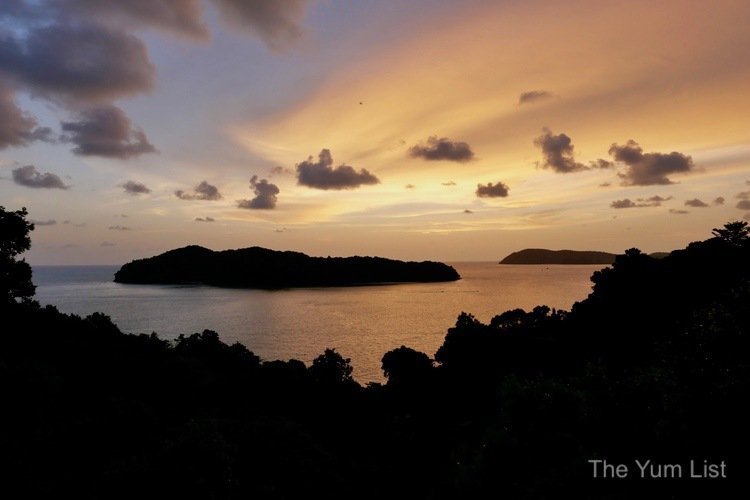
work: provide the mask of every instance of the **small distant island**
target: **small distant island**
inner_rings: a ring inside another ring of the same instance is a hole
[[[546,249],[524,249],[510,254],[501,260],[499,264],[528,265],[539,265],[543,264],[564,265],[592,265],[599,264],[610,265],[615,261],[616,255],[611,253],[598,251],[553,250]],[[669,254],[665,252],[657,252],[649,255],[654,258],[663,258]]]
[[[132,261],[124,265],[116,272],[114,281],[119,283],[140,284],[199,284],[222,287],[272,289],[300,287],[324,287],[395,283],[456,281],[461,277],[453,267],[437,262],[406,262],[377,257],[312,257],[302,253],[289,251],[278,251],[257,247],[232,250],[215,251],[199,246],[193,245],[169,251],[154,257]]]

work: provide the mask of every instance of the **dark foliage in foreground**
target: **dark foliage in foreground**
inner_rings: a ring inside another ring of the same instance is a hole
[[[750,411],[746,402],[750,391],[750,245],[745,224],[738,225],[658,261],[631,249],[611,267],[593,274],[594,292],[567,313],[540,306],[531,311],[509,310],[485,325],[462,313],[433,360],[405,346],[387,353],[382,360],[388,383],[360,387],[351,377],[349,361],[329,349],[308,367],[296,360],[263,362],[240,344],[226,345],[211,330],[166,342],[153,335],[125,335],[105,316],[75,317],[27,302],[2,305],[3,330],[0,336],[0,471],[2,488],[23,492],[22,497],[143,498],[387,498],[725,498],[749,475]],[[683,465],[688,476],[689,460],[726,461],[728,479],[637,480],[592,480],[589,459],[629,464],[632,476],[638,476],[633,459]]]
[[[115,276],[115,281],[120,283],[165,284],[199,283],[215,286],[272,289],[295,287],[312,287],[343,286],[385,283],[455,281],[461,278],[453,267],[437,262],[406,262],[376,257],[312,257],[299,252],[277,251],[256,247],[216,252],[202,247],[193,245],[169,251],[157,256],[133,261],[122,266]]]

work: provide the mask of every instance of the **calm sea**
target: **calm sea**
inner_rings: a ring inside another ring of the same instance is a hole
[[[265,360],[297,358],[308,363],[330,346],[352,361],[355,376],[360,383],[384,380],[379,362],[385,352],[404,345],[433,355],[462,310],[485,322],[505,310],[516,308],[528,309],[540,304],[568,310],[575,301],[584,299],[591,290],[590,275],[603,266],[516,266],[471,262],[452,264],[463,277],[458,282],[331,288],[297,289],[274,291],[226,289],[202,286],[126,285],[112,282],[117,266],[34,266],[34,281],[37,285],[37,300],[43,304],[54,304],[61,312],[85,315],[98,311],[110,315],[123,332],[156,333],[167,339],[208,329],[216,330],[226,343],[239,341]]]

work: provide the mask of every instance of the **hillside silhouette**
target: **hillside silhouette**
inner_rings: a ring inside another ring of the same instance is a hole
[[[169,251],[157,256],[133,261],[122,266],[115,276],[115,281],[121,283],[156,284],[201,284],[226,287],[276,289],[274,288],[344,286],[386,283],[455,281],[461,277],[452,266],[436,262],[406,262],[376,257],[311,257],[299,252],[277,251],[256,247],[216,252],[202,247],[193,245]]]
[[[741,498],[750,467],[747,450],[750,445],[750,244],[747,222],[734,222],[714,230],[712,237],[656,260],[633,248],[618,256],[612,266],[592,274],[593,292],[567,312],[541,306],[502,312],[486,324],[463,312],[434,357],[403,346],[384,354],[383,367],[388,383],[360,386],[353,378],[349,359],[328,348],[308,366],[300,361],[264,361],[240,344],[227,345],[210,329],[165,342],[157,334],[125,335],[105,315],[71,316],[34,302],[30,268],[19,257],[30,245],[25,211],[7,212],[0,206],[0,319],[0,388],[5,409],[0,413],[0,469],[3,490],[27,498],[305,498],[512,498],[516,499]],[[635,459],[688,466],[689,460],[727,463],[727,479],[593,480],[591,459],[632,465]]]

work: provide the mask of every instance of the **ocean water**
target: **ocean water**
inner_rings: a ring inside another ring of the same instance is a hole
[[[274,291],[227,289],[203,286],[127,285],[112,282],[117,266],[35,266],[36,299],[41,303],[54,305],[62,312],[86,315],[99,311],[110,316],[122,331],[134,333],[156,333],[167,339],[208,329],[216,330],[225,343],[239,341],[265,360],[297,358],[308,363],[329,347],[351,359],[355,378],[362,383],[382,380],[381,359],[385,352],[403,345],[434,355],[459,314],[464,310],[485,322],[504,311],[515,308],[529,309],[540,304],[568,310],[574,302],[584,299],[591,291],[590,275],[603,266],[523,266],[468,262],[452,264],[463,277],[459,282],[278,290]]]

